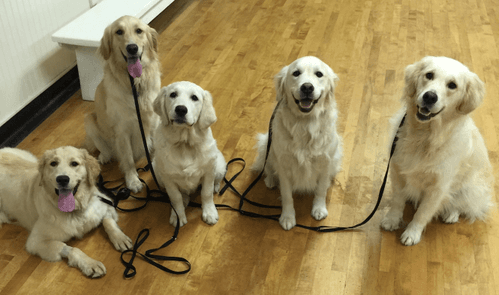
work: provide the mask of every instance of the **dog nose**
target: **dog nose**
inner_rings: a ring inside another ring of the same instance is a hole
[[[304,93],[308,94],[313,92],[314,90],[314,86],[310,83],[304,83],[300,88],[300,90]]]
[[[436,103],[438,99],[438,98],[437,94],[431,91],[427,91],[423,96],[423,100],[426,105],[432,105]]]
[[[186,113],[187,115],[188,110],[185,106],[181,105],[180,106],[176,106],[175,109],[175,113],[179,116],[185,116]]]
[[[59,176],[56,177],[56,182],[61,185],[64,186],[65,186],[69,183],[70,179],[69,176],[63,175]]]
[[[134,44],[130,44],[126,46],[126,49],[129,54],[133,55],[137,54],[138,50],[138,45]]]

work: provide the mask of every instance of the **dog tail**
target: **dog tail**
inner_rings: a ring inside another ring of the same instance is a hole
[[[255,146],[257,149],[258,154],[254,163],[251,169],[252,171],[256,173],[260,173],[264,167],[266,155],[267,146],[268,138],[268,133],[261,133],[257,134],[257,143]]]

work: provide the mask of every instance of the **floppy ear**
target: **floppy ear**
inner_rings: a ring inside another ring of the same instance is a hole
[[[163,87],[156,98],[153,103],[153,109],[156,114],[158,114],[161,119],[161,120],[164,125],[168,125],[170,121],[168,116],[168,112],[166,111],[164,99],[165,94],[166,90],[166,87]]]
[[[112,37],[111,26],[109,26],[105,29],[104,33],[103,38],[102,36],[100,47],[99,45],[98,51],[102,56],[105,60],[108,60],[111,54],[112,44]]]
[[[409,65],[405,68],[405,79],[404,96],[407,97],[412,97],[416,94],[417,80],[420,72],[419,68],[421,68],[419,64],[421,61],[416,62],[416,63]]]
[[[44,153],[38,161],[38,170],[40,177],[40,181],[39,186],[42,186],[43,184],[43,177],[44,173],[43,172],[45,168],[46,163],[52,156],[53,158],[54,151],[52,150],[48,150],[44,152]]]
[[[100,173],[101,172],[101,168],[99,163],[95,157],[91,156],[87,150],[85,149],[80,149],[80,152],[83,153],[85,162],[85,167],[87,171],[87,180],[89,184],[94,185],[96,181],[97,177]]]
[[[158,35],[157,31],[153,28],[149,27],[149,33],[147,34],[148,42],[149,40],[149,45],[151,50],[157,53],[158,49]]]
[[[287,73],[289,66],[284,66],[280,71],[274,78],[274,82],[276,91],[276,99],[278,102],[282,100],[285,96],[285,88],[284,84]]]
[[[479,106],[483,99],[485,95],[485,88],[484,84],[480,79],[475,73],[471,73],[467,82],[465,92],[461,101],[457,107],[457,111],[462,114],[468,114]]]
[[[331,99],[334,95],[334,91],[336,87],[338,80],[339,82],[339,77],[334,72],[326,63],[325,65],[327,73],[326,78],[326,80],[327,78],[329,83],[328,87],[328,91],[329,93],[328,97],[331,97]]]
[[[215,123],[217,119],[214,107],[213,106],[213,99],[210,93],[211,92],[209,92],[205,90],[203,94],[203,105],[200,114],[198,122],[200,129],[205,129],[209,127],[214,123]]]

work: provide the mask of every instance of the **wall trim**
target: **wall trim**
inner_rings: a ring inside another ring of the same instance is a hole
[[[0,127],[0,148],[7,147],[15,147],[66,101],[76,93],[80,87],[77,67],[76,65],[46,90]]]

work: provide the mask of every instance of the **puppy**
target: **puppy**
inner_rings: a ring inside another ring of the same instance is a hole
[[[439,216],[447,223],[456,223],[463,214],[472,222],[476,219],[484,219],[491,205],[493,176],[487,150],[480,132],[469,115],[482,102],[485,92],[484,84],[479,77],[458,61],[444,57],[433,57],[429,56],[407,67],[405,71],[405,86],[403,99],[406,115],[405,122],[398,132],[399,139],[390,165],[391,179],[393,194],[391,208],[380,225],[383,229],[391,231],[398,229],[402,221],[403,212],[406,201],[411,201],[417,206],[417,211],[400,238],[404,245],[414,245],[420,242],[422,231],[433,218]]]
[[[102,223],[112,243],[117,250],[122,251],[132,247],[132,241],[121,231],[116,222],[118,217],[114,208],[102,202],[98,197],[106,197],[98,191],[95,185],[95,179],[100,172],[100,167],[96,159],[89,155],[86,150],[68,146],[46,151],[39,161],[31,153],[19,149],[5,148],[0,150],[0,223],[9,223],[14,220],[30,232],[26,244],[26,250],[31,254],[40,256],[44,260],[52,262],[67,258],[69,266],[78,267],[87,277],[100,277],[106,273],[106,269],[102,263],[89,257],[79,249],[68,246],[64,242],[74,237],[79,238]]]
[[[311,214],[317,220],[321,220],[327,217],[326,196],[332,180],[340,169],[343,154],[342,149],[342,139],[336,130],[336,122],[338,115],[334,94],[335,89],[338,78],[331,68],[316,57],[309,56],[298,59],[281,70],[275,78],[276,97],[278,102],[272,124],[272,139],[267,162],[265,166],[265,182],[268,188],[272,188],[279,185],[282,199],[282,213],[279,220],[283,229],[289,230],[296,225],[295,213],[293,202],[292,193],[296,191],[315,194]],[[261,171],[264,165],[268,138],[268,133],[258,135],[258,155],[253,167],[253,171]]]
[[[113,158],[119,161],[120,169],[124,173],[127,187],[134,192],[140,191],[143,185],[139,179],[135,167],[135,161],[141,159],[145,154],[137,118],[127,67],[141,68],[142,75],[134,80],[139,95],[138,97],[142,119],[148,144],[150,147],[152,133],[159,122],[157,115],[153,112],[152,103],[159,91],[161,85],[160,76],[160,64],[157,53],[158,45],[158,33],[135,17],[123,16],[114,22],[106,28],[98,51],[103,57],[105,62],[103,79],[96,89],[95,100],[95,111],[85,118],[85,128],[87,136],[84,147],[91,151],[100,150],[98,159],[101,164],[107,163]]]
[[[211,225],[216,224],[219,218],[213,199],[213,193],[219,191],[220,183],[226,172],[226,163],[222,154],[218,149],[210,127],[217,120],[211,94],[197,85],[190,82],[183,81],[174,83],[162,88],[154,103],[154,111],[161,117],[161,122],[154,134],[155,150],[153,163],[160,185],[164,186],[169,196],[173,207],[178,215],[180,226],[186,225],[187,221],[185,213],[185,206],[189,203],[188,195],[194,191],[201,185],[202,220]],[[170,222],[173,226],[177,226],[177,216],[172,208]]]

